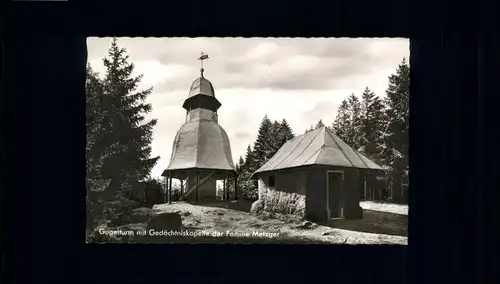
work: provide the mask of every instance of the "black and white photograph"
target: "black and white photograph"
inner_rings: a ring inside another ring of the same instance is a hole
[[[408,244],[409,149],[410,41],[405,38],[141,38],[87,38],[86,117],[86,237],[87,243],[143,243],[352,244]]]

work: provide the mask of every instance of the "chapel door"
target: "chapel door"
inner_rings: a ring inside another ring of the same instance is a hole
[[[328,180],[327,184],[328,190],[328,203],[329,219],[336,218],[342,218],[342,196],[341,192],[342,180],[342,173],[331,173],[331,171],[328,175]]]

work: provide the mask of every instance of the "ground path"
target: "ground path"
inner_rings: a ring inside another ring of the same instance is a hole
[[[356,229],[362,226],[362,220],[356,221],[346,221],[342,223],[318,225],[320,224],[311,224],[305,228],[301,228],[304,222],[292,221],[285,221],[274,219],[263,220],[241,210],[234,209],[230,208],[232,204],[223,203],[204,205],[194,205],[184,202],[177,202],[169,205],[165,204],[155,205],[153,208],[155,212],[179,212],[183,220],[183,226],[189,230],[204,231],[216,231],[226,235],[229,233],[233,236],[242,236],[257,233],[262,235],[250,238],[246,238],[244,242],[253,242],[260,238],[264,241],[271,238],[278,239],[286,239],[286,243],[303,243],[301,242],[318,243],[374,244],[407,244],[407,237],[403,236],[362,232],[342,228],[344,227]],[[368,210],[368,215],[365,221],[369,220],[374,223],[375,218],[370,217],[370,210]],[[384,217],[383,222],[391,220]]]

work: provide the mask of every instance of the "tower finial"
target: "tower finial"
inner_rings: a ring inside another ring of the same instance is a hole
[[[201,73],[201,77],[203,77],[204,70],[203,67],[203,60],[208,59],[209,59],[208,54],[206,54],[203,52],[201,52],[201,56],[197,59],[201,61],[201,67],[200,71]]]

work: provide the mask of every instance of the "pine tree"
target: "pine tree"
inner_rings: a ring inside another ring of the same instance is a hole
[[[236,166],[236,169],[238,173],[241,173],[242,170],[245,162],[244,161],[242,157],[240,155],[238,162]]]
[[[279,149],[282,145],[281,143],[283,134],[282,131],[281,124],[277,121],[275,120],[272,125],[270,133],[271,146],[270,153],[269,152],[270,157],[274,156]]]
[[[105,107],[109,114],[108,119],[111,127],[107,133],[108,142],[117,143],[121,146],[121,151],[106,161],[105,175],[120,182],[133,182],[143,180],[149,176],[151,170],[157,162],[159,157],[150,158],[151,151],[152,131],[157,122],[156,118],[145,122],[145,114],[149,113],[153,107],[145,102],[146,98],[152,92],[152,88],[140,91],[136,90],[143,76],[133,77],[134,64],[128,62],[128,56],[125,49],[119,48],[116,39],[113,40],[107,56],[103,61],[106,68],[104,82]]]
[[[103,90],[103,83],[99,78],[97,73],[92,70],[91,66],[87,63],[86,74],[86,149],[86,186],[87,220],[86,225],[88,237],[92,238],[96,237],[94,230],[98,225],[105,222],[107,217],[104,213],[106,204],[115,193],[109,190],[110,179],[105,179],[101,174],[104,161],[108,156],[113,154],[113,148],[103,142],[103,135],[109,127],[106,123],[104,118],[105,114],[101,106],[101,101]]]
[[[283,119],[280,125],[281,126],[280,137],[280,147],[284,145],[287,141],[292,139],[295,137],[293,132],[291,128],[286,119]]]
[[[105,77],[101,80],[88,64],[87,67],[86,94],[87,111],[86,116],[87,140],[86,148],[87,168],[87,224],[89,231],[104,220],[112,220],[118,213],[128,209],[133,206],[129,197],[142,198],[132,188],[138,189],[145,187],[140,181],[149,176],[149,172],[159,158],[149,158],[151,150],[152,128],[156,124],[156,120],[145,122],[145,114],[151,111],[151,105],[143,103],[152,90],[136,91],[142,76],[132,77],[134,65],[129,63],[124,49],[119,48],[115,38],[108,52],[108,56],[103,60],[106,68]]]
[[[344,99],[341,103],[337,110],[337,114],[331,128],[334,132],[341,140],[350,145],[353,143],[349,134],[349,131],[351,127],[351,118],[348,101]]]
[[[409,129],[409,103],[410,67],[404,58],[395,73],[389,77],[389,84],[384,102],[386,106],[386,112],[387,122],[386,127],[384,159],[385,164],[389,166],[395,175],[404,175],[408,168]]]
[[[265,162],[271,158],[273,153],[273,137],[272,139],[273,134],[272,123],[267,114],[263,119],[260,125],[258,132],[257,138],[254,145],[254,155],[255,161],[258,165],[258,167],[262,166]]]
[[[321,118],[316,124],[314,128],[314,129],[318,129],[324,127],[325,125],[322,120]]]
[[[348,145],[357,150],[361,147],[361,103],[357,96],[352,94],[348,97],[348,101],[351,118],[350,117],[350,122],[349,133],[351,144]]]
[[[384,114],[384,106],[380,98],[373,93],[367,86],[362,94],[361,111],[361,132],[360,136],[361,152],[377,163],[380,163],[380,156],[382,151],[384,124],[385,126]]]
[[[310,128],[305,131],[305,133],[307,133],[313,131],[314,131],[315,127],[314,129],[313,125],[311,125]]]
[[[101,178],[100,175],[102,164],[105,152],[105,145],[101,145],[102,134],[106,132],[106,128],[109,128],[109,125],[105,125],[104,116],[104,112],[101,106],[103,104],[99,101],[102,98],[103,88],[102,82],[99,78],[97,73],[94,72],[89,64],[87,64],[86,73],[86,141],[87,139],[86,148],[87,170],[86,176],[90,179],[97,178]]]
[[[245,156],[245,161],[242,167],[243,170],[248,172],[252,172],[253,173],[256,169],[257,171],[257,164],[255,160],[255,154],[250,145],[248,145]]]
[[[255,160],[255,154],[252,150],[249,144],[245,155],[245,159],[244,164],[240,156],[239,166],[241,170],[237,181],[239,190],[243,198],[249,200],[257,200],[257,185],[254,180],[250,180],[250,176],[258,169],[257,164]]]

